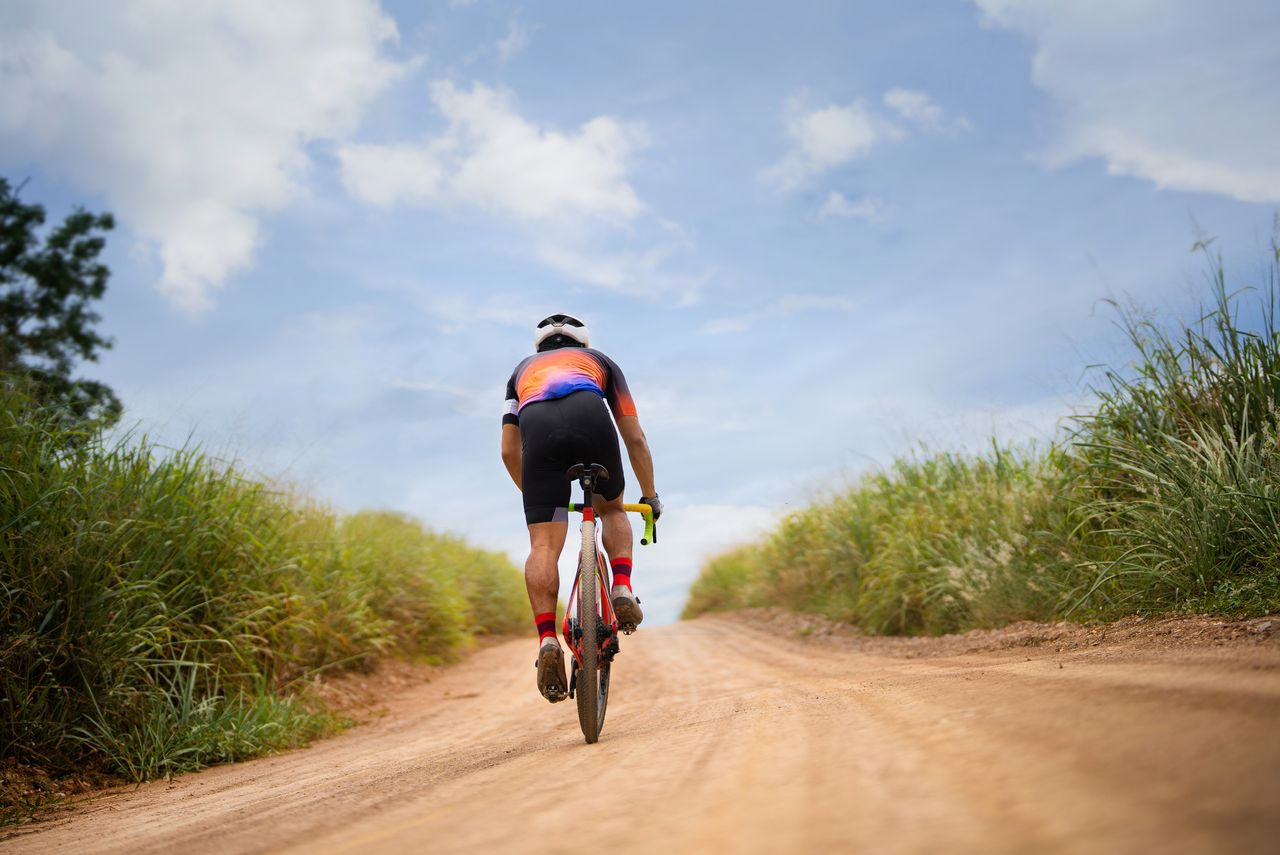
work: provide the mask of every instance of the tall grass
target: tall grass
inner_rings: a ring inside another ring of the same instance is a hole
[[[278,491],[190,450],[165,455],[142,441],[109,441],[98,432],[74,435],[11,383],[0,388],[0,754],[58,772],[93,764],[138,780],[299,743],[332,726],[330,716],[294,697],[298,682],[324,669],[365,667],[381,655],[448,658],[479,633],[511,631],[525,622],[521,578],[503,557],[426,530],[412,519],[381,511],[342,516]]]
[[[879,633],[934,633],[1053,617],[1111,617],[1127,613],[1191,610],[1254,614],[1280,611],[1280,337],[1275,310],[1280,293],[1280,250],[1273,249],[1265,281],[1252,290],[1231,294],[1220,259],[1212,263],[1212,300],[1195,323],[1167,327],[1117,306],[1120,323],[1135,348],[1133,365],[1103,371],[1096,388],[1096,408],[1067,435],[1046,448],[1011,449],[995,444],[985,455],[921,454],[895,461],[889,469],[868,475],[844,493],[787,517],[769,537],[711,559],[692,587],[684,615],[749,606],[776,605],[828,615]]]
[[[1047,453],[994,446],[988,455],[924,454],[896,461],[888,471],[870,474],[845,493],[787,517],[769,538],[711,559],[691,588],[685,615],[739,607],[779,605],[855,623],[875,633],[939,633],[965,626],[998,624],[1025,617],[1046,617],[1065,603],[1081,576],[1072,563],[1070,547],[1075,522],[1066,499],[1067,485],[1057,469],[1057,450]]]
[[[1280,251],[1275,246],[1263,286],[1251,292],[1231,294],[1220,261],[1212,269],[1213,302],[1196,322],[1169,330],[1129,310],[1120,311],[1121,322],[1139,355],[1130,372],[1108,371],[1098,391],[1097,413],[1083,420],[1073,445],[1080,509],[1108,547],[1097,565],[1096,579],[1078,601],[1082,607],[1105,611],[1187,609],[1259,613],[1280,608],[1280,332],[1276,311],[1280,290]],[[1256,315],[1252,329],[1241,315]]]

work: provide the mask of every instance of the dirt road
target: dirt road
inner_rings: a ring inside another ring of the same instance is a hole
[[[1275,852],[1280,835],[1280,646],[1275,639],[1165,646],[1114,641],[1059,651],[1054,644],[913,658],[891,645],[778,638],[737,618],[714,618],[643,631],[624,642],[605,731],[598,746],[582,743],[572,702],[550,707],[534,694],[533,641],[513,642],[486,649],[441,677],[391,700],[386,717],[300,752],[211,770],[90,802],[43,825],[10,832],[0,852],[297,852],[771,852],[786,851],[965,852]]]

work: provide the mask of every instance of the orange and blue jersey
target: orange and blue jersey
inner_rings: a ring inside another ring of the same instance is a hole
[[[519,364],[508,381],[503,423],[519,425],[519,411],[532,403],[562,398],[578,391],[591,391],[605,399],[616,418],[636,415],[636,408],[621,370],[610,358],[592,348],[562,347],[530,355]]]

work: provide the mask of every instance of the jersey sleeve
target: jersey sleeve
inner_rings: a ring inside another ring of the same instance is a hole
[[[617,364],[607,356],[601,353],[599,355],[606,365],[608,376],[604,391],[606,400],[615,417],[637,416],[637,410],[624,376]]]
[[[508,382],[506,390],[506,396],[502,419],[503,424],[519,425],[518,413],[519,407],[518,395],[516,389],[516,373],[513,373]]]

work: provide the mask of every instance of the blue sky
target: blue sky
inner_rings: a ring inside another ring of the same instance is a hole
[[[636,583],[657,620],[673,619],[701,559],[922,441],[944,448],[978,448],[990,437],[1044,437],[1084,398],[1083,366],[1126,356],[1101,298],[1119,294],[1185,317],[1202,294],[1202,262],[1188,252],[1198,223],[1243,275],[1258,269],[1280,195],[1280,7],[1266,2],[951,0],[894,4],[391,2],[322,0],[274,3],[9,2],[0,11],[0,170],[58,215],[77,203],[117,213],[104,327],[118,343],[89,373],[114,385],[128,406],[126,420],[162,443],[196,442],[345,509],[387,506],[520,558],[524,536],[518,498],[496,454],[503,387],[513,365],[530,350],[531,324],[550,311],[576,311],[627,373],[656,456],[659,488],[669,508],[661,544],[638,553]]]

